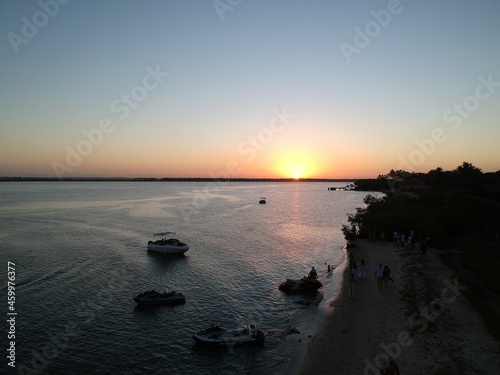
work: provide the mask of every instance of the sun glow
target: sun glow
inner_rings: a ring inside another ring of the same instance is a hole
[[[276,164],[276,169],[279,175],[285,178],[292,178],[297,180],[303,178],[309,178],[314,177],[316,172],[315,163],[311,156],[297,153],[285,155],[280,156],[280,160]]]
[[[292,163],[294,164],[285,165],[280,168],[281,172],[281,175],[288,178],[292,178],[297,180],[303,177],[308,177],[310,173],[310,169],[301,164],[297,163]]]

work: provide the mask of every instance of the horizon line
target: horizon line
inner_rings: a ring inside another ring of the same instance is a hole
[[[160,181],[229,181],[227,182],[236,181],[288,181],[297,182],[301,181],[318,182],[351,182],[363,179],[372,179],[368,177],[360,178],[313,178],[273,177],[269,178],[263,177],[249,177],[227,178],[199,177],[114,177],[110,176],[104,177],[96,176],[86,177],[82,176],[74,177],[50,177],[28,176],[27,177],[17,176],[13,177],[9,176],[0,176],[0,181]]]

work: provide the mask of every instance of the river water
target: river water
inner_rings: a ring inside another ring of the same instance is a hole
[[[339,265],[344,257],[341,225],[347,221],[347,214],[361,206],[366,193],[351,191],[328,191],[328,186],[344,186],[345,183],[300,182],[24,182],[0,183],[0,251],[2,266],[3,311],[8,313],[7,294],[7,262],[13,262],[15,270],[15,366],[12,373],[31,374],[289,374],[296,351],[294,335],[288,335],[290,328],[305,329],[319,316],[328,292],[335,290],[336,279],[327,275],[326,264]],[[242,326],[251,321],[267,333],[264,347],[221,350],[201,350],[192,346],[191,335],[214,322],[229,328]],[[315,297],[287,296],[278,290],[278,284],[288,278],[297,278],[307,274],[312,266],[316,267],[325,288]],[[150,309],[138,308],[131,298],[148,289],[180,291],[186,295],[186,305]],[[146,251],[153,232],[174,231],[179,239],[191,245],[185,256],[172,257]],[[267,205],[257,204],[261,196],[267,197]]]

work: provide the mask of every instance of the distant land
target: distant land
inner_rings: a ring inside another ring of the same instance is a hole
[[[185,178],[175,177],[164,177],[162,178],[146,177],[67,177],[63,178],[51,177],[11,177],[5,176],[0,178],[0,182],[17,182],[21,181],[28,182],[43,182],[76,181],[155,181],[162,182],[175,181],[198,182],[220,181],[235,182],[351,182],[359,179],[339,179],[317,178],[301,178],[297,179],[293,178],[229,178],[225,179],[221,178],[197,177],[189,177]]]

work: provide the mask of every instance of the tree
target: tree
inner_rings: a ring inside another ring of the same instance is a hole
[[[482,171],[478,168],[467,162],[464,162],[459,166],[452,172],[457,176],[459,184],[466,187],[468,190],[472,190],[473,187],[477,187],[479,185],[481,176],[482,176]]]

